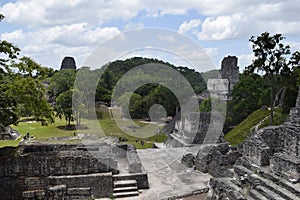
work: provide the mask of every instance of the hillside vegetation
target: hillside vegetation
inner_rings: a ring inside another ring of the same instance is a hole
[[[232,145],[237,145],[241,143],[251,135],[255,130],[255,128],[260,129],[265,127],[268,126],[269,122],[269,110],[264,110],[258,109],[260,110],[257,110],[251,114],[244,120],[238,125],[236,127],[226,134],[225,139],[227,141]],[[273,125],[279,125],[283,123],[286,119],[288,114],[284,114],[281,108],[276,108],[274,118]]]

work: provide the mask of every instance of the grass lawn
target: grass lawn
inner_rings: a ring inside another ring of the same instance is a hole
[[[74,130],[66,130],[59,128],[65,126],[66,124],[65,120],[62,120],[58,118],[55,118],[55,123],[51,124],[47,126],[41,126],[41,123],[32,121],[26,122],[20,122],[17,126],[13,125],[12,124],[12,128],[16,129],[22,136],[22,137],[15,141],[9,140],[0,140],[0,148],[4,147],[5,146],[14,146],[12,147],[18,146],[19,143],[24,135],[28,132],[32,135],[38,140],[44,140],[53,137],[59,137],[70,136],[74,135]]]
[[[129,121],[122,121],[121,127],[123,127],[123,130],[118,126],[114,120],[109,118],[104,119],[98,120],[99,125],[94,121],[85,120],[83,123],[91,128],[84,130],[79,130],[79,133],[91,133],[100,135],[101,136],[111,136],[119,138],[125,138],[127,141],[121,143],[133,144],[137,149],[152,148],[154,143],[154,142],[163,143],[168,137],[164,134],[154,134],[157,130],[157,125],[153,125],[144,123],[137,120],[133,121],[141,128],[127,128],[133,126]],[[144,143],[144,145],[141,144],[142,140]],[[99,130],[100,126],[102,130]],[[94,130],[98,131],[95,133]]]
[[[157,128],[157,126],[145,124],[136,120],[135,121],[136,124],[142,128],[135,128],[131,129],[126,126],[131,127],[130,121],[122,121],[122,126],[125,126],[127,134],[119,128],[114,120],[109,118],[106,118],[98,120],[83,120],[81,124],[88,127],[87,129],[77,130],[66,130],[63,128],[66,124],[65,120],[62,120],[57,117],[54,123],[47,126],[41,126],[41,123],[32,121],[26,122],[21,122],[16,126],[13,125],[12,128],[16,129],[23,137],[28,132],[35,137],[36,140],[46,140],[50,138],[56,137],[60,137],[73,136],[75,132],[80,133],[97,134],[101,136],[112,136],[120,138],[126,138],[127,141],[122,143],[134,144],[137,148],[152,148],[154,142],[163,142],[166,140],[166,136],[164,134],[154,135],[153,137],[154,128]],[[9,141],[11,140],[4,141],[0,141],[0,148],[6,146],[17,146],[21,140],[21,138],[16,141]],[[141,137],[146,131],[152,137]],[[145,145],[141,145],[141,141],[143,141]],[[102,131],[98,128],[101,127]]]

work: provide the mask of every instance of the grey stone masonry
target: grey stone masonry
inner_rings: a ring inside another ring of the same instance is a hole
[[[215,177],[232,177],[234,173],[230,170],[233,166],[236,161],[241,155],[236,149],[232,148],[226,143],[221,143],[219,144],[211,145],[207,145],[199,151],[196,157],[195,164],[197,169],[205,173],[208,173]]]
[[[112,193],[112,173],[115,173],[117,168],[117,161],[114,160],[110,153],[113,147],[108,145],[103,144],[87,146],[80,144],[49,144],[32,143],[28,144],[24,144],[16,148],[4,148],[0,150],[0,199],[4,196],[6,200],[13,199],[24,199],[31,200],[40,198],[53,199],[74,199],[84,197],[87,199],[93,196],[94,198],[109,197]],[[88,150],[93,151],[93,155]],[[106,146],[109,148],[104,148]]]
[[[129,173],[142,173],[142,165],[139,157],[137,153],[136,148],[132,145],[128,145],[127,155],[128,163],[129,166],[128,167]]]
[[[209,144],[213,144],[219,142],[222,130],[224,119],[220,113],[216,112],[208,113],[210,112],[189,112],[180,120],[175,123],[175,128],[172,134],[170,135],[165,143],[167,146],[174,147],[179,147],[190,146],[194,144],[200,144],[204,143]]]
[[[239,59],[235,56],[230,56],[226,57],[222,60],[220,74],[221,72],[221,78],[223,79],[227,79],[229,82],[229,92],[230,94],[234,87],[234,86],[239,80],[239,67],[237,66],[238,60]]]
[[[235,188],[233,193],[238,194],[242,194],[242,198],[238,199],[270,199],[276,200],[287,199],[289,200],[300,199],[300,87],[295,107],[291,109],[290,114],[285,123],[279,126],[270,126],[257,131],[238,148],[243,157],[238,158],[234,165],[234,178],[221,179],[217,179],[211,182],[212,187],[210,199],[237,199],[223,189],[227,187]],[[218,164],[222,166],[223,162]]]

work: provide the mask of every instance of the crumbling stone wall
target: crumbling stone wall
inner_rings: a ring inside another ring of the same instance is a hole
[[[233,170],[234,172],[234,177],[218,178],[211,179],[211,190],[210,199],[247,199],[251,198],[256,199],[300,199],[300,192],[299,188],[300,184],[300,107],[300,87],[299,90],[295,108],[291,109],[290,114],[287,120],[283,125],[266,127],[256,132],[239,147],[239,152],[243,155],[235,162]],[[223,165],[223,163],[218,164]]]
[[[235,84],[238,83],[239,79],[239,67],[237,66],[238,58],[235,56],[229,56],[224,58],[223,59],[221,65],[221,71],[220,69],[221,78],[223,79],[227,79],[229,82],[229,93],[231,93],[233,89]]]
[[[108,197],[112,194],[112,174],[117,168],[117,162],[111,158],[111,152],[103,151],[99,149],[112,149],[110,148],[101,148],[106,145],[98,146],[98,152],[96,146],[71,145],[51,144],[32,144],[30,145],[25,145],[15,148],[5,148],[0,150],[0,199],[4,196],[6,200],[11,199],[35,199],[39,197],[45,197],[51,193],[53,199],[67,199],[64,197],[77,196],[82,196],[87,195],[89,191],[95,198]],[[92,155],[87,149],[95,150]],[[98,159],[94,158],[95,154]]]
[[[232,177],[234,173],[230,170],[233,166],[236,161],[241,155],[237,150],[236,148],[232,147],[229,146],[228,143],[219,143],[221,144],[211,145],[207,145],[200,149],[196,157],[195,164],[197,169],[205,173],[208,173],[215,177]]]

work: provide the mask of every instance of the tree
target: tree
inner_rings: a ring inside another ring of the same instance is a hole
[[[11,66],[14,70],[15,73],[10,76],[13,80],[8,84],[9,88],[8,92],[13,95],[18,106],[19,112],[19,116],[33,116],[37,121],[41,121],[42,125],[46,125],[48,122],[52,123],[54,122],[53,113],[53,109],[47,101],[46,94],[46,90],[44,86],[41,81],[45,79],[51,70],[42,66],[38,64],[30,58],[24,57],[20,58],[18,63],[14,62]]]
[[[271,35],[267,32],[263,32],[259,37],[252,36],[249,41],[252,42],[252,48],[254,53],[255,59],[252,64],[247,67],[246,70],[249,73],[254,73],[254,71],[260,71],[264,73],[264,76],[270,88],[270,126],[273,122],[274,109],[275,105],[274,104],[277,92],[282,89],[279,84],[278,78],[280,78],[281,71],[288,69],[287,64],[287,60],[286,56],[290,53],[290,48],[288,45],[284,45],[281,41],[285,38],[280,34]]]
[[[297,51],[293,53],[291,58],[290,59],[290,63],[294,71],[294,72],[297,76],[297,85],[300,85],[300,52],[298,51]]]
[[[75,79],[76,79],[76,71],[72,69],[64,69],[66,70],[57,71],[51,78],[51,82],[49,88],[51,94],[54,99],[64,92],[68,91],[69,90],[73,87]]]
[[[262,76],[255,74],[251,74],[249,75],[244,73],[240,77],[240,81],[236,84],[232,93],[232,100],[228,102],[227,107],[227,112],[225,124],[225,128],[231,127],[236,125],[243,121],[249,115],[258,109],[265,105],[269,105],[269,93],[270,91]]]
[[[85,93],[81,91],[76,88],[72,89],[74,90],[71,90],[73,94],[72,96],[73,102],[73,112],[74,118],[76,122],[76,126],[79,126],[81,124],[81,120],[84,115],[86,115],[88,111],[87,112],[86,104],[82,103],[84,102]]]
[[[20,50],[19,48],[8,42],[4,40],[5,41],[0,41],[0,127],[2,128],[8,126],[8,125],[16,123],[18,119],[17,112],[17,105],[13,95],[12,95],[8,92],[9,88],[8,84],[12,82],[10,75],[11,71],[9,67],[10,63],[11,60],[16,58]],[[0,14],[0,21],[4,20],[4,15]]]
[[[72,90],[67,90],[59,95],[56,100],[56,107],[55,105],[56,115],[61,119],[64,114],[65,118],[65,119],[68,123],[68,127],[70,127],[71,123],[72,120],[73,122],[74,116],[73,118],[72,101],[72,97],[73,93]]]

